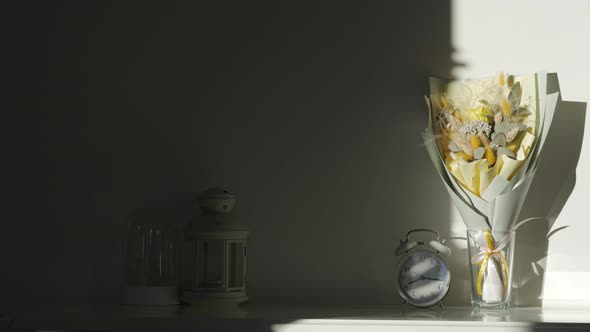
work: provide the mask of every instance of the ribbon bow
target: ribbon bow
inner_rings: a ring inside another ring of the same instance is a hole
[[[524,220],[513,226],[508,232],[500,241],[494,242],[491,232],[487,229],[482,231],[486,242],[482,243],[475,241],[481,251],[472,257],[470,261],[474,264],[481,264],[477,278],[477,292],[480,297],[482,294],[483,277],[490,259],[493,258],[504,266],[505,277],[503,283],[507,290],[509,279],[509,268],[508,263],[502,251],[511,241],[515,231],[523,224],[531,220],[541,219],[537,217],[533,217]]]

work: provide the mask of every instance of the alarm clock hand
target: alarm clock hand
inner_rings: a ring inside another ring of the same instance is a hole
[[[411,284],[412,284],[418,281],[423,280],[428,280],[443,281],[442,279],[436,278],[426,277],[422,276],[418,278],[409,282],[408,285]]]
[[[422,279],[433,280],[438,281],[442,281],[444,280],[437,278],[425,277]]]
[[[408,283],[408,285],[411,284],[415,283],[415,282],[427,279],[429,279],[423,276],[419,276],[418,278],[413,280]]]
[[[417,279],[415,279],[412,281],[407,284],[411,284],[415,282],[423,279],[423,276],[421,276],[417,273],[412,271],[409,272],[414,275],[415,275]]]
[[[408,285],[412,284],[418,281],[423,280],[423,278],[420,278],[413,280],[408,283]]]

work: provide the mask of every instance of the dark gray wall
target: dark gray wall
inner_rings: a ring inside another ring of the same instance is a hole
[[[448,232],[449,200],[421,144],[420,132],[426,127],[426,111],[423,100],[429,75],[450,76],[450,1],[389,1],[193,2],[189,4],[112,2],[20,2],[5,11],[8,35],[4,49],[9,54],[9,107],[4,108],[7,154],[4,159],[8,198],[1,234],[0,304],[4,307],[39,302],[75,303],[117,301],[122,269],[121,245],[127,225],[138,210],[165,209],[168,219],[179,224],[189,219],[193,195],[209,186],[223,185],[239,194],[234,216],[250,227],[249,294],[253,302],[399,303],[393,287],[394,247],[409,228],[424,226]]]

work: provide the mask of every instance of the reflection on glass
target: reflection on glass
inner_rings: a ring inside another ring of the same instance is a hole
[[[221,290],[225,287],[223,282],[224,278],[225,251],[224,240],[205,240],[197,242],[197,251],[199,266],[198,265],[197,278],[198,288],[206,290]]]
[[[176,286],[177,280],[177,234],[174,230],[161,224],[136,222],[130,228],[126,245],[127,267],[126,279],[129,286]]]
[[[228,260],[228,290],[231,290],[235,288],[242,289],[244,282],[244,251],[245,247],[243,242],[228,242],[228,251],[229,255]]]

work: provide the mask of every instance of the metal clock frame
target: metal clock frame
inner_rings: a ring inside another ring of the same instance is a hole
[[[397,292],[404,301],[402,307],[402,311],[407,303],[415,307],[422,308],[427,308],[436,305],[440,306],[441,309],[444,310],[444,306],[441,301],[447,296],[450,290],[452,281],[448,262],[436,251],[433,251],[425,249],[410,250],[402,258],[398,264],[395,273],[395,284]],[[430,301],[423,304],[417,304],[413,302],[401,288],[399,277],[401,271],[401,267],[405,265],[409,259],[417,253],[426,253],[429,255],[435,256],[436,259],[440,259],[446,266],[446,277],[448,281],[448,286],[445,293],[441,298]],[[440,236],[438,232],[428,229],[416,229],[407,233],[406,240],[408,240],[411,233],[419,231],[433,232],[437,237],[436,241],[440,241]],[[424,242],[418,242],[418,245],[424,245]]]

